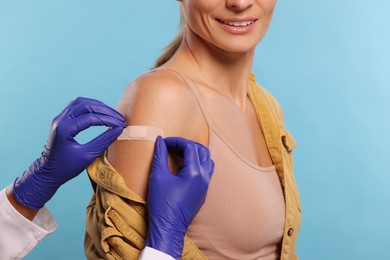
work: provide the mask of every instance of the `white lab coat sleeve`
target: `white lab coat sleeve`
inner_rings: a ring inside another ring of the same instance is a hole
[[[176,259],[167,254],[150,247],[148,247],[146,246],[141,253],[139,260],[156,260],[154,259],[163,260],[174,260]]]
[[[6,188],[0,192],[0,259],[21,259],[26,255],[45,237],[56,229],[57,225],[52,215],[46,208],[42,208],[34,219],[33,221],[28,220],[17,211],[10,203],[6,195]]]

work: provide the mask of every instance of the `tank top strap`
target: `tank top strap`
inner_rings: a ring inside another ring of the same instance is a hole
[[[159,67],[152,70],[153,71],[165,69],[170,70],[174,72],[182,78],[189,88],[195,97],[200,108],[205,119],[207,124],[208,124],[210,134],[214,129],[210,119],[207,113],[207,111],[203,103],[202,102],[198,88],[195,85],[192,81],[187,79],[180,71],[174,68],[165,66],[163,67]],[[211,138],[211,134],[209,137]]]

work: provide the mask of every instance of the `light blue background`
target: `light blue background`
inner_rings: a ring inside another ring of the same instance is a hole
[[[286,124],[298,143],[295,153],[296,179],[300,189],[303,207],[303,220],[297,247],[300,259],[390,259],[388,248],[390,241],[389,137],[390,123],[390,20],[388,16],[390,2],[386,0],[359,1],[354,0],[296,1],[279,1],[269,33],[258,48],[254,70],[260,83],[275,95],[284,108]],[[69,101],[78,96],[96,98],[115,107],[127,83],[152,66],[161,49],[174,37],[178,18],[177,1],[155,1],[50,0],[22,1],[0,0],[0,71],[1,165],[0,187],[5,187],[27,168],[30,163],[39,156],[47,137],[51,121]],[[60,189],[48,206],[58,221],[58,230],[37,247],[27,259],[84,259],[83,246],[85,207],[89,200],[91,191],[88,179],[84,174]],[[98,132],[89,130],[80,140],[87,140]]]

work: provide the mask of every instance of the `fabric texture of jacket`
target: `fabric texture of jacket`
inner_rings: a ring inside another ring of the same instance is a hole
[[[94,161],[87,169],[94,191],[92,198],[87,208],[86,223],[85,252],[88,259],[137,259],[144,247],[148,228],[147,206],[144,200],[127,187],[123,178],[110,164],[104,154]],[[253,105],[270,154],[282,185],[285,199],[285,224],[281,252],[281,260],[296,260],[295,247],[297,236],[301,221],[301,204],[293,173],[292,150],[296,145],[294,140],[284,125],[283,114],[279,104],[269,92],[257,84],[254,74],[252,74],[248,90],[248,95]],[[182,259],[207,259],[194,243],[186,235],[183,251]]]

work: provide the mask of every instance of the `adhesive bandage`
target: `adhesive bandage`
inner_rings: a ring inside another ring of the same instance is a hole
[[[144,126],[136,125],[134,126],[127,126],[123,131],[119,137],[118,136],[117,140],[139,140],[155,142],[158,136],[162,136],[163,138],[163,133],[162,129],[150,126]]]

